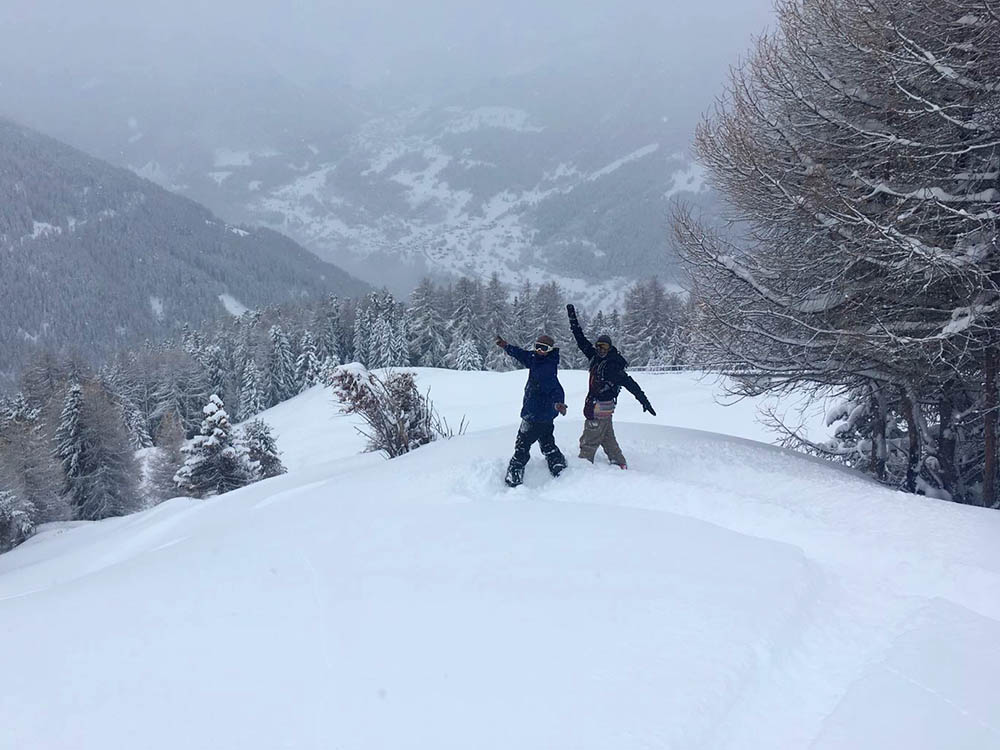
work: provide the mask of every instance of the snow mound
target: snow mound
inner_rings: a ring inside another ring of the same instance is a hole
[[[867,748],[1000,747],[990,688],[999,665],[996,644],[1000,629],[1000,518],[993,512],[894,493],[850,472],[745,438],[757,433],[742,407],[709,407],[711,387],[686,377],[638,375],[662,417],[639,424],[639,411],[624,401],[616,426],[630,469],[572,459],[564,475],[553,480],[536,451],[522,487],[509,491],[501,482],[516,430],[523,373],[465,373],[419,370],[419,380],[448,419],[467,413],[474,431],[389,461],[356,453],[363,441],[318,387],[263,414],[277,434],[289,473],[207,501],[177,498],[138,515],[96,523],[52,527],[0,560],[0,656],[11,678],[0,685],[0,718],[9,747],[280,748]],[[558,419],[556,441],[570,457],[583,419]],[[569,402],[579,406],[585,373],[563,373]],[[689,428],[725,424],[739,438]]]

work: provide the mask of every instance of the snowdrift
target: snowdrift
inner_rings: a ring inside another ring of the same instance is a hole
[[[472,432],[390,461],[357,453],[361,441],[319,388],[264,414],[276,432],[290,473],[205,502],[179,497],[142,514],[98,523],[52,527],[0,560],[0,723],[3,748],[323,748],[853,748],[1000,748],[992,686],[1000,667],[1000,514],[892,492],[846,471],[747,438],[764,437],[747,402],[725,410],[713,402],[711,385],[678,375],[640,377],[661,417],[643,420],[637,407],[624,402],[617,427],[631,470],[573,460],[563,477],[551,479],[536,453],[516,491],[501,484],[515,435],[523,374],[419,372],[448,419],[469,415]],[[558,420],[556,441],[572,456],[582,420]],[[572,409],[582,402],[585,374],[563,373]]]

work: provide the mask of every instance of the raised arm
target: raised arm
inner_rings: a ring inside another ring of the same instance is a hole
[[[589,359],[595,356],[596,352],[594,346],[585,336],[580,326],[576,315],[575,308],[572,304],[567,304],[567,310],[570,327],[578,346],[582,353]]]
[[[525,367],[530,367],[533,355],[532,353],[508,343],[508,342],[498,335],[496,341],[496,345],[500,347],[510,356],[516,360]]]

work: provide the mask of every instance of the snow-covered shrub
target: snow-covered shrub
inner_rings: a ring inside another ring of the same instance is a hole
[[[366,427],[358,430],[368,441],[367,450],[383,452],[389,458],[394,458],[439,438],[450,438],[456,434],[436,411],[428,396],[417,389],[414,373],[405,371],[387,371],[381,377],[355,363],[338,368],[331,380],[334,392],[341,405],[341,411],[347,414],[357,414],[364,420]],[[464,418],[458,427],[457,435],[465,430]]]

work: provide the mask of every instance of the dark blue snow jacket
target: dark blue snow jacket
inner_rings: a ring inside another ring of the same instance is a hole
[[[506,353],[528,368],[529,375],[525,388],[520,418],[533,422],[553,422],[558,413],[554,404],[564,403],[565,395],[557,376],[559,361],[559,349],[555,348],[547,355],[542,355],[508,344],[505,348]]]

